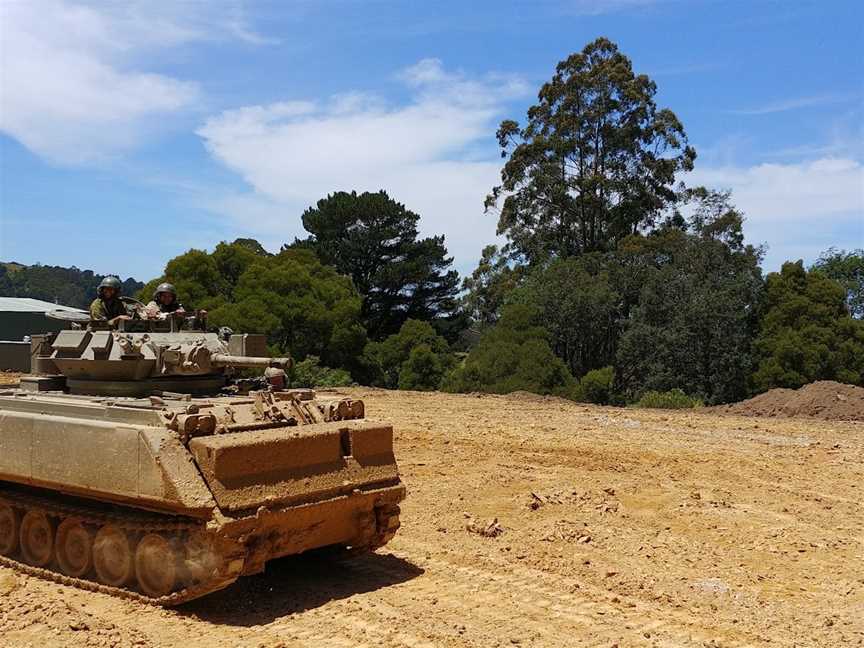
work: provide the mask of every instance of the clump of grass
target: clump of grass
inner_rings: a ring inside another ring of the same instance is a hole
[[[632,405],[642,408],[679,409],[685,409],[703,407],[703,401],[697,397],[689,396],[681,390],[676,388],[665,392],[653,391],[645,392],[638,401]]]

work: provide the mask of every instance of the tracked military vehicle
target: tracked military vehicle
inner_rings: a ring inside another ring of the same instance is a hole
[[[283,387],[288,358],[268,358],[262,337],[221,334],[187,329],[175,317],[160,321],[120,321],[116,330],[98,322],[76,322],[77,329],[33,338],[33,375],[23,377],[19,388],[0,390],[0,564],[51,580],[163,605],[176,605],[226,587],[240,577],[261,572],[270,559],[324,547],[352,553],[375,550],[391,540],[399,526],[399,504],[405,494],[393,452],[392,427],[365,419],[363,401]],[[265,376],[251,377],[236,373],[263,368]]]

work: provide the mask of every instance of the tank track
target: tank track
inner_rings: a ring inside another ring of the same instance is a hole
[[[324,553],[336,560],[347,560],[367,554],[384,546],[392,540],[401,525],[400,520],[400,508],[396,503],[375,507],[376,531],[366,544],[355,546],[332,546]]]
[[[396,504],[382,506],[375,508],[376,522],[376,533],[373,537],[371,542],[366,546],[366,551],[374,551],[386,545],[395,535],[401,525],[399,516],[401,512],[400,507]]]
[[[204,530],[205,522],[186,519],[168,519],[157,514],[133,512],[119,514],[95,509],[84,505],[62,504],[53,499],[14,490],[0,489],[0,504],[7,504],[21,516],[28,511],[39,511],[58,521],[73,518],[94,528],[109,524],[123,530],[127,537],[151,533],[181,534],[186,537],[195,532]],[[127,587],[118,587],[102,583],[90,578],[70,576],[59,571],[55,545],[50,566],[35,566],[24,561],[20,546],[15,556],[0,555],[0,566],[7,567],[22,573],[64,585],[157,606],[175,606],[200,597],[228,586],[239,577],[240,570],[187,586],[162,596],[154,597]],[[89,576],[96,576],[91,565]]]

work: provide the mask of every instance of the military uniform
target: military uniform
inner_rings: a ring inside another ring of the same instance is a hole
[[[101,298],[97,298],[91,303],[90,310],[90,316],[92,320],[99,320],[104,321],[113,319],[116,317],[128,314],[124,304],[120,299],[115,297],[109,300],[104,300]]]
[[[128,315],[125,305],[120,299],[122,285],[117,277],[109,276],[105,276],[97,289],[97,293],[98,297],[91,303],[90,310],[90,316],[92,320],[103,321],[108,321],[120,316],[124,316]],[[107,287],[114,291],[112,298],[105,298],[104,291]]]
[[[185,311],[183,305],[175,300],[170,304],[166,304],[151,302],[151,304],[155,304],[158,308],[161,313],[173,313],[179,310]]]
[[[148,310],[157,310],[161,313],[173,313],[179,311],[185,311],[184,307],[177,299],[177,293],[175,287],[169,283],[161,283],[156,289],[153,296],[153,300],[147,306]],[[160,297],[162,293],[172,294],[173,298],[170,304],[163,304]]]

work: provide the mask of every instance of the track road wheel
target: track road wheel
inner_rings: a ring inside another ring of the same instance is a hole
[[[214,547],[212,539],[204,534],[195,534],[186,541],[185,546],[186,555],[183,565],[183,582],[194,583],[202,582],[216,574],[220,563],[217,552]]]
[[[169,541],[159,534],[152,533],[144,536],[138,544],[135,554],[135,571],[140,589],[149,596],[156,598],[169,594],[174,589],[177,579],[177,554]]]
[[[21,522],[19,535],[21,551],[24,557],[25,561],[35,566],[42,567],[50,563],[54,555],[54,525],[47,515],[41,511],[35,510],[26,512]]]
[[[134,564],[133,555],[128,538],[123,530],[110,524],[101,527],[96,535],[93,546],[93,563],[98,577],[101,582],[114,587],[121,587],[131,580],[134,570]]]
[[[81,577],[90,571],[93,563],[93,533],[86,528],[78,518],[67,518],[58,527],[55,541],[57,562],[62,572],[70,576]]]
[[[10,556],[16,552],[19,544],[20,522],[20,514],[8,504],[4,502],[0,502],[0,555]]]

